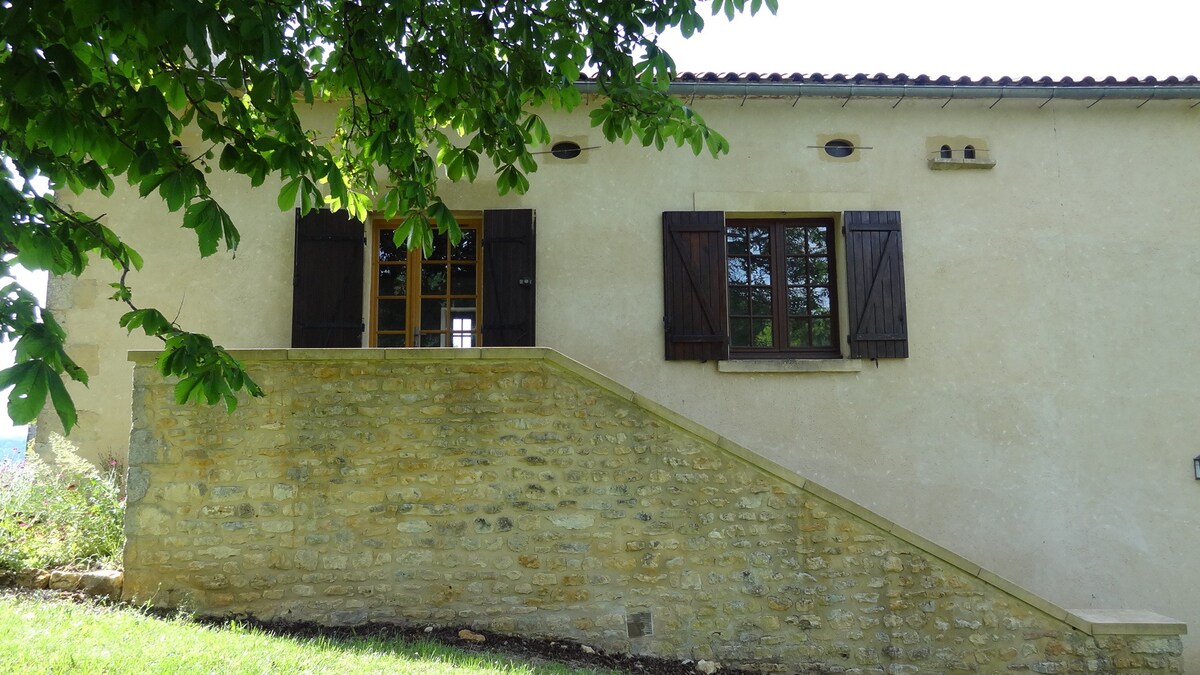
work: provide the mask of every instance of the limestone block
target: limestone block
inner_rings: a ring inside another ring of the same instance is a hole
[[[82,578],[80,589],[89,596],[106,597],[117,599],[121,597],[124,574],[119,570],[99,570],[85,573]]]
[[[49,578],[49,588],[53,590],[64,590],[73,591],[81,588],[83,575],[77,572],[55,570],[50,573]]]

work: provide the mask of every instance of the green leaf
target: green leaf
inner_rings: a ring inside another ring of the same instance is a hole
[[[119,321],[119,325],[131,332],[140,327],[149,336],[158,336],[173,331],[174,327],[172,323],[156,309],[149,308],[130,311],[124,314]]]
[[[284,184],[279,193],[277,203],[281,211],[286,211],[290,210],[296,206],[297,197],[303,178],[297,177]],[[302,212],[307,213],[307,209]]]
[[[198,401],[203,391],[202,383],[197,378],[189,377],[180,380],[174,388],[174,397],[176,404],[183,404]]]
[[[170,211],[176,211],[183,207],[195,194],[195,188],[183,170],[177,170],[168,174],[159,187],[160,194],[166,202]]]
[[[447,233],[452,244],[455,244],[461,240],[461,232],[458,223],[451,210],[443,203],[439,200],[430,206],[429,215],[435,222],[438,232]]]
[[[8,413],[13,423],[19,425],[33,422],[44,406],[48,391],[47,366],[40,359],[19,364],[0,372],[0,382],[13,381],[12,390],[9,394]],[[4,374],[16,369],[19,373],[7,379]]]
[[[52,404],[62,424],[65,433],[68,435],[77,422],[77,411],[72,399],[67,391],[61,378],[57,373],[49,372],[46,376]],[[41,406],[38,409],[40,413]]]
[[[216,252],[220,241],[224,241],[227,249],[236,250],[240,242],[240,234],[226,211],[214,199],[206,198],[192,203],[185,212],[183,227],[196,231],[201,257],[207,257]]]
[[[225,145],[221,153],[219,161],[219,166],[221,170],[226,171],[232,170],[240,164],[240,154],[237,148],[232,145]]]

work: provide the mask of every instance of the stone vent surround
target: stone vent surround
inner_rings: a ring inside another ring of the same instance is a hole
[[[767,672],[911,672],[1031,670],[1035,672],[1182,672],[1180,637],[1186,626],[1151,612],[1066,610],[661,406],[553,350],[542,348],[261,350],[234,352],[268,394],[265,399],[243,400],[237,411],[173,405],[173,386],[156,374],[153,354],[136,352],[123,598],[223,615],[347,624],[367,622],[429,622],[582,640],[606,649],[671,658],[707,658]]]

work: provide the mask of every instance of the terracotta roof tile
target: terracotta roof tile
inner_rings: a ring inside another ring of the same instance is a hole
[[[1086,86],[1161,86],[1197,84],[1200,80],[1194,75],[1184,77],[1172,76],[1161,79],[1150,76],[1142,78],[1134,77],[1119,79],[1113,76],[1098,78],[1090,76],[1077,80],[1068,76],[1057,79],[1046,76],[1035,78],[1031,76],[1006,76],[995,78],[986,76],[976,79],[966,76],[954,77],[947,75],[920,74],[913,76],[902,73],[890,75],[884,73],[868,74],[863,73],[847,74],[757,72],[742,73],[705,71],[701,72],[680,72],[676,78],[676,82],[769,83],[815,83],[956,86],[1035,86],[1039,87],[1054,86],[1063,87]]]

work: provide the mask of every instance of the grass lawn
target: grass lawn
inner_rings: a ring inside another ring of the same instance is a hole
[[[431,642],[412,643],[376,638],[345,640],[276,636],[232,623],[220,627],[201,625],[183,618],[159,619],[129,608],[85,604],[24,594],[0,596],[0,673],[198,673],[330,673],[363,675],[367,673],[485,675],[583,675],[610,671],[583,670],[557,664],[529,665],[506,655],[469,653]]]

